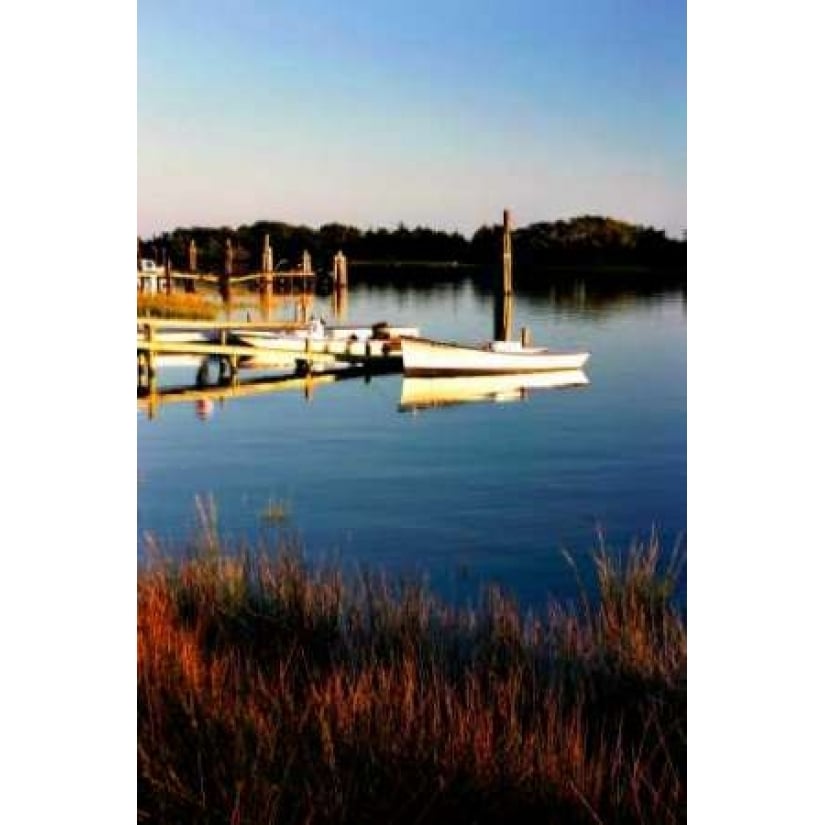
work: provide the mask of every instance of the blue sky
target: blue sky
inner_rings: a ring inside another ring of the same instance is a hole
[[[211,0],[140,0],[138,7],[138,233],[144,235],[193,224],[234,226],[264,218],[317,225],[336,220],[361,226],[425,225],[468,233],[511,208],[516,225],[594,212],[655,226],[678,236],[686,226],[686,12],[683,0],[546,0],[402,2],[308,0],[216,2]]]

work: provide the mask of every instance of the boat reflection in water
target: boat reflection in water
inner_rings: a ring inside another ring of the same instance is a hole
[[[402,412],[477,402],[504,402],[525,400],[531,390],[585,386],[590,382],[583,370],[556,370],[548,372],[495,375],[460,376],[425,378],[405,377],[402,384],[402,393],[398,408]]]
[[[556,370],[548,372],[478,376],[460,376],[425,378],[407,377],[403,379],[398,410],[404,412],[474,402],[504,402],[525,400],[532,390],[585,386],[590,382],[583,370]],[[336,368],[303,376],[291,375],[261,377],[242,382],[231,382],[215,386],[194,387],[190,385],[164,387],[151,392],[138,392],[138,407],[152,419],[157,415],[161,407],[168,404],[192,404],[197,417],[202,420],[209,420],[216,411],[216,404],[221,405],[232,399],[298,391],[310,402],[315,391],[323,386],[347,380],[359,379],[367,383],[383,374],[390,375],[398,371],[390,368],[378,371],[356,366],[341,366]]]

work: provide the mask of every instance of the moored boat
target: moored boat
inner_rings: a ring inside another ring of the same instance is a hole
[[[520,342],[498,341],[479,346],[473,346],[413,337],[401,337],[401,344],[404,373],[409,376],[492,375],[545,372],[559,370],[580,370],[590,357],[588,352],[557,352],[541,347],[525,347]]]
[[[418,329],[414,327],[395,327],[384,324],[378,324],[371,327],[358,326],[312,327],[286,332],[260,331],[239,329],[233,330],[234,338],[255,349],[254,363],[263,366],[271,364],[287,364],[308,355],[330,355],[346,360],[401,359],[400,334],[418,335]]]
[[[325,325],[325,332],[328,337],[337,340],[364,340],[372,338],[398,338],[402,336],[416,337],[421,334],[419,328],[412,326],[395,326],[383,323],[379,323],[369,327],[354,325]]]
[[[415,337],[420,334],[419,328],[411,326],[394,326],[382,323],[370,326],[356,325],[313,325],[285,331],[234,329],[233,334],[238,338],[254,346],[288,349],[303,348],[307,338],[316,341],[344,341],[391,340],[406,336]]]

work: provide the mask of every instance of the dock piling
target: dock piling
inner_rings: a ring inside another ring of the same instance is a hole
[[[346,289],[348,284],[347,261],[346,257],[340,249],[333,258],[333,273],[334,289],[339,290]]]
[[[506,208],[503,213],[503,232],[502,269],[503,278],[502,285],[504,295],[511,294],[513,290],[512,275],[512,251],[510,211]]]
[[[273,251],[270,245],[268,232],[264,237],[264,242],[262,256],[261,276],[259,280],[259,287],[262,296],[271,296],[273,289],[273,256]]]

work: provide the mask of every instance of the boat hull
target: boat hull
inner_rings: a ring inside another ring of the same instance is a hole
[[[570,353],[554,352],[541,348],[523,348],[513,345],[501,350],[491,348],[466,346],[417,338],[402,338],[401,343],[404,371],[405,375],[413,377],[470,376],[540,373],[559,370],[581,370],[589,358],[589,353]]]
[[[318,359],[351,363],[362,363],[381,364],[399,369],[401,365],[401,349],[399,339],[368,339],[364,340],[352,339],[277,337],[262,337],[251,334],[238,334],[237,338],[255,350],[245,363],[245,367],[287,367],[296,365],[300,361]]]

